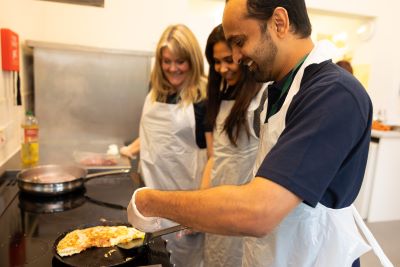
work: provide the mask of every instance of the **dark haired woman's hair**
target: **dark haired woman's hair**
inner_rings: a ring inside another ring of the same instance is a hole
[[[337,62],[336,63],[336,64],[346,70],[350,73],[353,74],[353,69],[350,62],[346,60],[341,60]]]
[[[308,15],[306,7],[304,0],[247,0],[247,7],[248,17],[257,19],[265,22],[271,17],[276,7],[282,7],[287,10],[290,22],[290,26],[295,34],[298,34],[301,38],[305,38],[311,36],[312,27]]]
[[[256,95],[261,87],[261,84],[258,83],[253,79],[251,74],[246,66],[241,65],[241,75],[240,79],[236,85],[234,94],[235,102],[228,117],[225,119],[224,130],[227,134],[232,144],[236,145],[241,130],[244,128],[248,136],[250,132],[247,120],[247,110],[253,97]],[[206,124],[214,128],[222,99],[222,95],[228,86],[226,82],[222,77],[215,69],[215,61],[213,53],[214,45],[219,42],[223,42],[227,43],[223,31],[222,24],[214,28],[208,38],[205,51],[206,57],[209,64],[209,71],[207,89],[207,105]]]

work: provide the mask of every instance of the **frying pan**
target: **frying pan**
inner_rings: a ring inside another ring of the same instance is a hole
[[[128,173],[131,169],[125,169],[101,172],[91,174],[87,174],[87,170],[75,165],[42,165],[20,171],[17,175],[17,179],[20,190],[29,193],[52,196],[67,193],[83,187],[85,182],[93,178],[98,177],[115,174],[121,174]]]
[[[114,266],[124,266],[128,264],[131,266],[139,266],[145,264],[135,264],[143,261],[146,255],[147,251],[142,249],[126,250],[120,249],[116,246],[112,247],[101,247],[91,248],[84,251],[78,254],[75,254],[71,256],[61,257],[57,252],[57,246],[60,241],[70,232],[77,229],[84,229],[89,227],[100,226],[120,226],[118,225],[131,226],[130,224],[115,222],[101,222],[97,223],[82,225],[72,229],[70,229],[60,235],[55,241],[53,247],[53,253],[56,259],[60,262],[68,266],[73,266],[80,267],[78,266],[92,267],[105,266],[109,267]]]
[[[160,239],[156,239],[156,237],[172,232],[175,232],[187,228],[179,225],[156,232],[145,234],[145,239],[146,241],[139,245],[129,248],[123,248],[119,245],[112,247],[100,247],[90,248],[78,254],[75,254],[71,256],[61,257],[57,252],[57,244],[70,232],[77,229],[83,229],[95,226],[113,226],[124,225],[130,227],[132,226],[130,224],[118,222],[101,222],[97,223],[84,225],[69,230],[61,234],[55,241],[53,245],[53,253],[58,262],[64,263],[69,266],[84,266],[89,267],[108,266],[106,267],[115,266],[146,266],[150,263],[148,258],[157,258],[162,256],[170,258],[165,249],[165,243]],[[156,262],[152,262],[153,265]]]

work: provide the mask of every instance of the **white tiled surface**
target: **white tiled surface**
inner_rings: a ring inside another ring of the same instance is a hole
[[[381,138],[400,138],[400,132],[398,131],[384,131],[372,130],[371,135],[372,137]]]
[[[23,112],[23,107],[15,105],[14,93],[13,78],[12,73],[4,71],[0,71],[0,132],[1,136],[5,138],[5,142],[0,143],[0,166],[17,151],[18,151],[20,143],[20,128],[21,120]]]

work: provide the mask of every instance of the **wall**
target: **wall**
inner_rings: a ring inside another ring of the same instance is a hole
[[[399,48],[400,42],[397,29],[400,21],[400,18],[397,11],[400,9],[400,1],[393,1],[385,0],[380,2],[381,4],[376,8],[380,15],[377,19],[376,26],[375,35],[370,41],[370,48],[369,52],[374,55],[372,62],[372,72],[370,84],[372,89],[371,94],[376,112],[379,109],[386,109],[388,122],[400,125],[400,68],[399,64],[400,54]]]
[[[105,8],[101,8],[64,4],[35,0],[0,0],[0,27],[8,27],[19,33],[21,41],[29,39],[43,41],[82,45],[106,48],[153,51],[160,34],[167,25],[173,23],[185,23],[193,30],[204,48],[207,36],[212,28],[220,22],[225,0],[149,0],[145,1],[125,0],[105,0]],[[363,17],[376,17],[375,35],[363,45],[358,53],[361,61],[368,56],[372,66],[369,84],[369,90],[376,110],[383,108],[387,109],[387,116],[389,121],[400,124],[400,111],[399,82],[398,72],[400,68],[398,61],[399,55],[398,47],[400,42],[397,36],[392,34],[393,29],[399,24],[400,17],[395,12],[399,10],[400,4],[397,0],[365,0],[361,5],[359,0],[306,0],[309,8],[326,12],[335,12],[356,14]],[[4,93],[5,79],[6,74],[0,73],[0,92]],[[23,94],[29,94],[27,81],[23,80]],[[0,154],[0,164],[4,158],[4,153]],[[18,117],[12,117],[8,120],[15,121]]]
[[[124,0],[106,0],[103,8],[66,4],[33,0],[0,0],[0,15],[7,15],[0,19],[0,23],[11,24],[26,39],[84,45],[106,48],[153,51],[161,33],[167,25],[174,23],[185,23],[193,30],[200,41],[205,45],[205,40],[213,26],[220,22],[224,2],[208,0],[171,0],[167,1],[161,0],[140,1]],[[9,14],[19,14],[16,18]]]
[[[105,153],[109,144],[116,144],[120,146],[135,139],[138,135],[139,125],[143,104],[148,90],[152,52],[130,52],[115,50],[88,49],[84,50],[79,47],[64,45],[47,45],[49,43],[29,42],[34,48],[35,113],[40,122],[40,146],[48,151],[55,149],[62,160],[72,159],[73,151],[85,151]],[[44,154],[41,158],[41,163],[47,160]],[[53,154],[49,159],[55,162]]]
[[[15,78],[12,73],[7,72],[2,72],[0,75],[0,140],[0,166],[12,155],[16,152],[19,147],[20,126],[22,110],[22,106],[15,106],[15,97],[13,97],[13,93]]]
[[[0,0],[0,28],[9,28],[18,33],[22,44],[26,40],[31,40],[79,45],[114,49],[144,51],[153,51],[160,35],[166,26],[173,23],[186,23],[196,34],[202,47],[205,47],[206,38],[213,27],[220,22],[224,2],[215,1],[159,0],[143,1],[121,0],[106,0],[104,8],[55,3],[35,0]],[[15,110],[0,114],[8,124],[6,145],[0,147],[0,165],[19,149],[19,127],[22,118],[20,109],[19,113]],[[23,65],[22,74],[23,78],[22,91],[25,107],[30,105],[28,100],[31,93],[29,82],[26,78],[27,71]],[[8,74],[0,71],[0,108],[3,95],[10,90]],[[0,131],[2,126],[0,122]]]
[[[346,14],[361,16],[378,16],[379,14],[376,8],[379,5],[373,0],[364,0],[361,5],[359,0],[305,0],[306,4],[309,9],[320,10],[339,13]],[[391,2],[395,2],[395,0],[388,0]]]
[[[400,7],[400,2],[395,0],[386,0],[376,1],[370,0],[362,1],[362,5],[359,0],[306,0],[307,6],[313,10],[319,10],[331,12],[333,11],[345,14],[355,14],[360,17],[370,17],[375,19],[373,35],[369,40],[365,40],[357,52],[356,62],[365,62],[371,65],[368,90],[374,105],[375,116],[379,110],[385,110],[387,123],[392,124],[400,125],[400,78],[399,74],[400,68],[399,64],[400,54],[398,47],[400,47],[400,41],[395,29],[400,22],[400,18],[396,12]]]
[[[20,127],[23,117],[23,107],[14,106],[12,76],[9,72],[0,71],[0,134],[2,133],[6,140],[5,144],[0,145],[0,166],[15,153],[18,151],[20,142]],[[34,36],[40,33],[39,21],[41,17],[40,10],[32,8],[34,1],[18,1],[0,0],[0,28],[9,28],[18,33],[21,44],[27,36]],[[28,100],[30,93],[30,85],[26,78],[24,69],[29,69],[30,60],[22,60],[23,56],[21,47],[20,56],[20,65],[23,102],[24,106],[29,106]]]

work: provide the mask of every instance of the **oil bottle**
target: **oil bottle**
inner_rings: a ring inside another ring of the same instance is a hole
[[[21,157],[23,165],[29,166],[34,165],[39,161],[39,144],[38,140],[39,134],[39,128],[38,121],[31,111],[26,112],[25,120],[21,126],[22,126],[23,133],[21,145]]]

